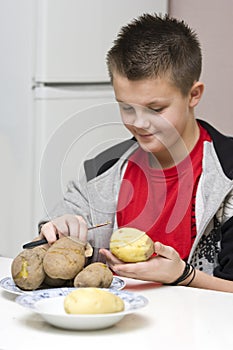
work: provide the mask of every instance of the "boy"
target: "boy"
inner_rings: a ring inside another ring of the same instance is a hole
[[[95,249],[93,259],[97,260],[104,256],[109,265],[117,275],[175,285],[184,285],[215,290],[233,292],[233,161],[232,154],[233,140],[221,134],[207,123],[195,118],[194,110],[203,95],[204,85],[199,80],[201,72],[201,52],[198,40],[194,32],[183,22],[172,18],[146,14],[123,27],[107,56],[107,63],[116,99],[119,104],[123,122],[134,137],[103,152],[94,159],[85,162],[85,178],[78,183],[72,183],[62,203],[51,216],[52,220],[46,223],[41,223],[41,236],[45,236],[51,245],[58,235],[76,235],[83,241],[87,241],[87,227],[109,220],[113,224],[108,227],[96,230],[95,234],[88,233],[88,239]],[[145,231],[155,242],[155,256],[145,262],[124,264],[111,254],[107,248],[112,231],[122,226],[131,226]]]

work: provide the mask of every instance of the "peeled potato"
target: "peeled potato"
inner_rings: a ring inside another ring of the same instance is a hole
[[[45,272],[43,266],[43,259],[48,249],[48,245],[44,245],[28,249],[26,249],[20,253],[16,257],[13,261],[11,265],[11,271],[12,277],[16,285],[20,288],[24,290],[34,290],[40,287],[45,278]]]
[[[95,262],[85,267],[82,271],[78,273],[74,280],[74,286],[77,287],[94,287],[105,288],[109,288],[112,282],[113,276],[112,272],[111,271],[107,266],[107,265],[100,262]]]
[[[83,269],[85,262],[85,245],[81,242],[69,237],[62,237],[55,242],[48,250],[44,257],[43,262],[45,272],[50,278],[55,279],[60,279],[67,280],[72,279]]]
[[[133,228],[125,227],[117,230],[113,233],[110,239],[110,250],[116,257],[125,262],[136,262],[145,261],[149,259],[154,252],[154,243],[148,235],[144,232],[140,230]]]
[[[96,288],[88,287],[86,288],[80,288],[71,292],[65,297],[64,302],[64,308],[66,313],[71,314],[97,314],[114,313],[119,312],[124,310],[124,304],[123,300],[119,297],[108,291]]]

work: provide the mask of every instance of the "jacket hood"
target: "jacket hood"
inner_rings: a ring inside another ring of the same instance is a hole
[[[207,130],[210,135],[212,139],[215,150],[220,163],[222,167],[223,171],[228,178],[232,180],[233,178],[233,155],[232,157],[233,151],[233,137],[228,136],[224,135],[208,123],[202,120],[196,120]]]

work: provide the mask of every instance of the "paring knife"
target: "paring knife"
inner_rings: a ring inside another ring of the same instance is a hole
[[[31,248],[45,244],[47,244],[48,243],[46,238],[45,238],[38,240],[29,242],[23,245],[22,248],[24,249]],[[111,224],[111,222],[106,222],[104,223],[98,224],[94,226],[88,228],[88,231],[93,229],[97,228]],[[57,236],[57,240],[59,238],[58,234]]]

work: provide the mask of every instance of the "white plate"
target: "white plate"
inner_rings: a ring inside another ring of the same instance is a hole
[[[117,313],[84,315],[72,315],[65,312],[63,305],[65,296],[71,291],[62,287],[61,289],[52,289],[36,291],[34,293],[21,295],[16,298],[16,302],[22,306],[30,309],[39,314],[45,321],[54,326],[61,328],[73,330],[96,330],[111,327],[122,319],[126,315],[135,312],[148,304],[148,299],[141,295],[132,292],[112,289],[105,289],[118,296],[121,297],[125,305],[125,310]]]
[[[5,277],[7,278],[3,278],[0,282],[0,287],[6,291],[10,292],[10,293],[18,295],[25,294],[30,294],[36,292],[34,291],[25,291],[16,286],[12,278],[10,277]],[[124,288],[125,286],[125,280],[124,282],[121,278],[114,276],[113,275],[113,280],[111,285],[109,289],[120,290]],[[61,288],[57,288],[55,289],[68,290],[66,289],[72,290],[72,288],[62,287]]]

